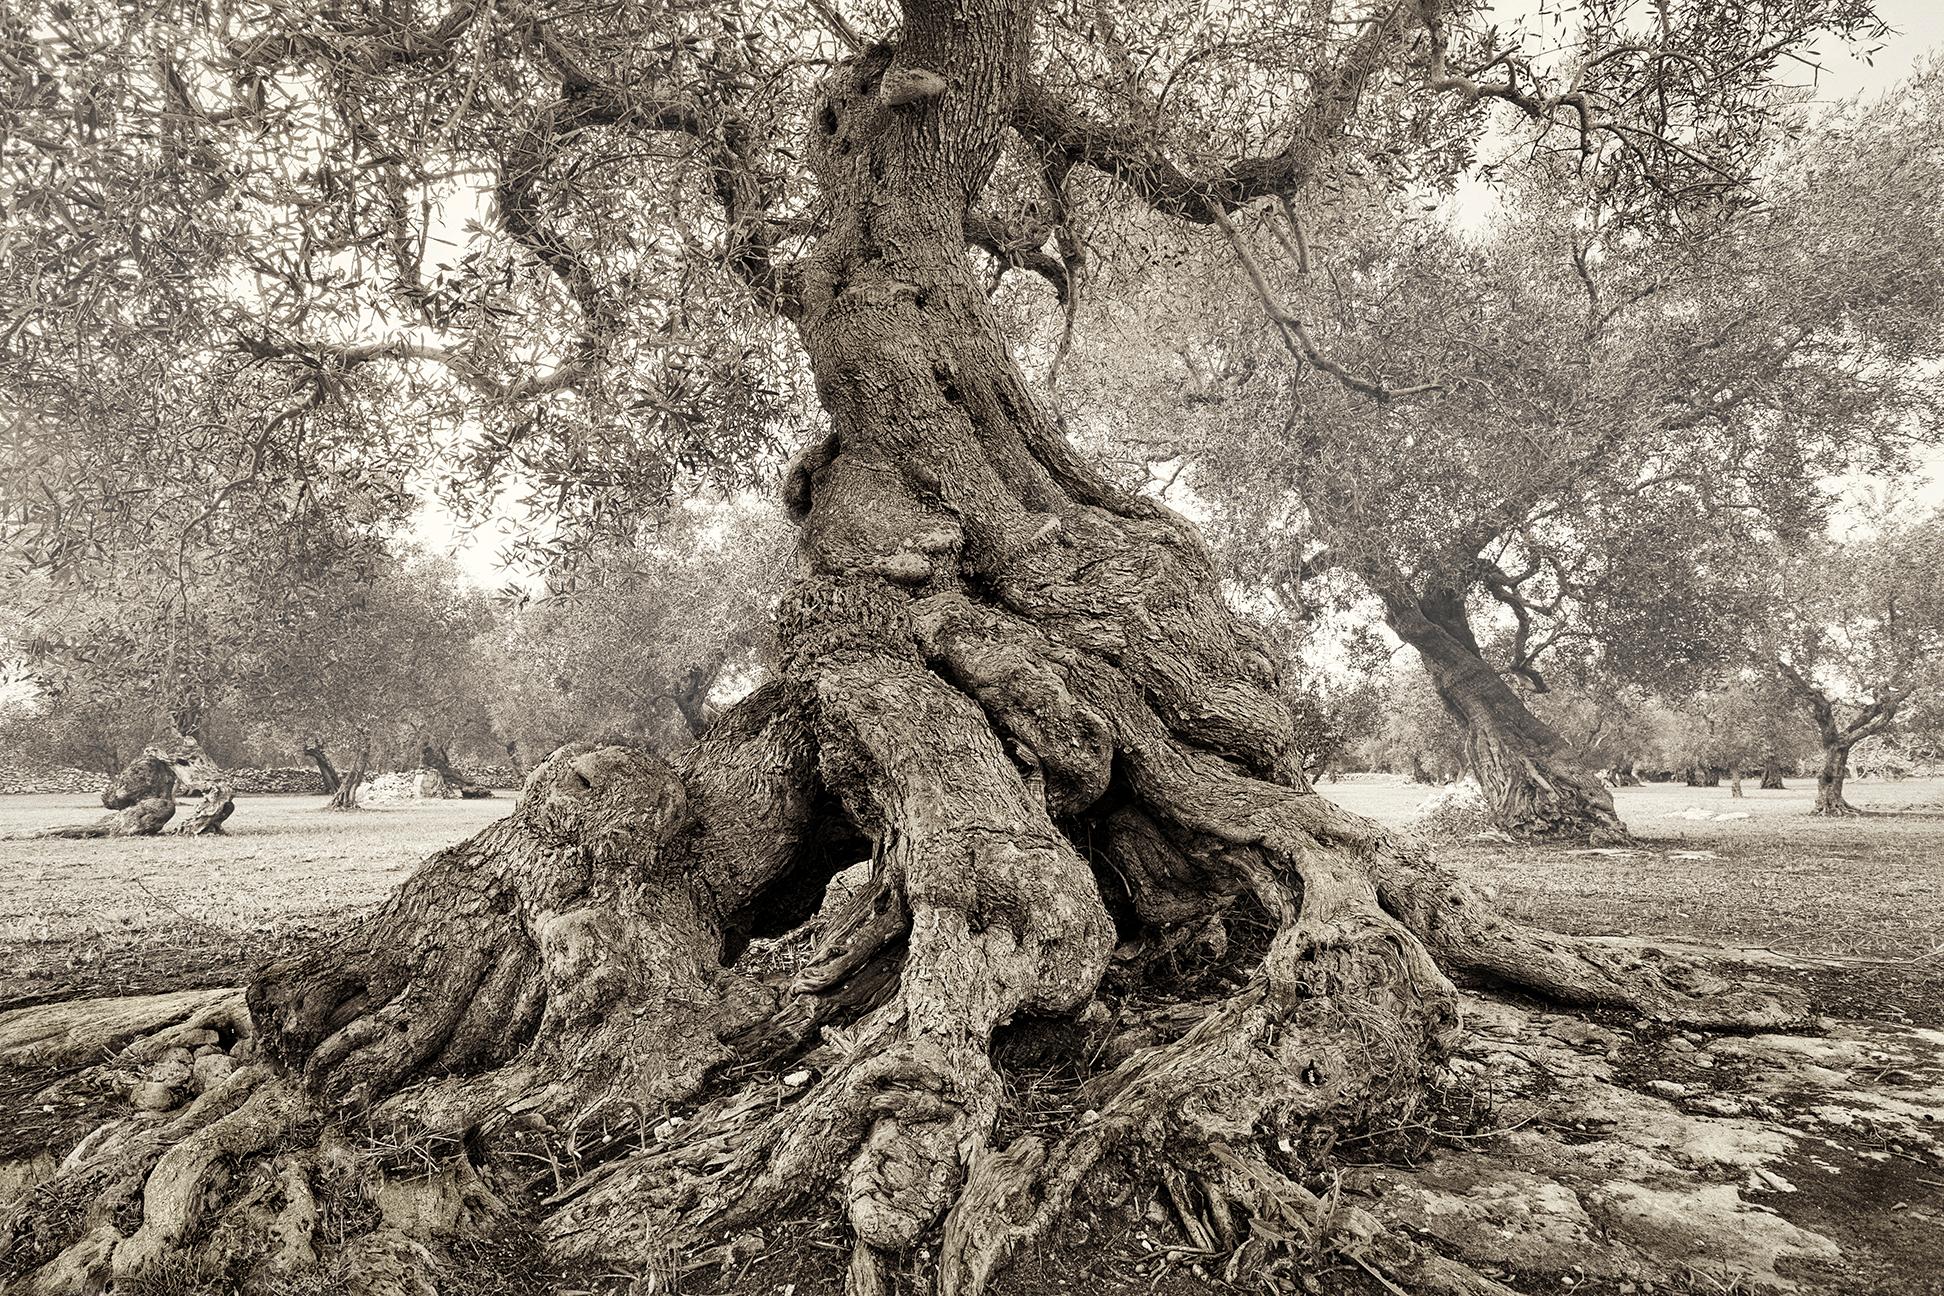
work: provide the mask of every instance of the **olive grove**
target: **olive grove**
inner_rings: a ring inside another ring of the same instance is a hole
[[[32,234],[5,247],[7,364],[64,373],[76,315],[190,321],[144,349],[170,380],[228,365],[268,395],[215,424],[194,462],[279,518],[320,506],[321,491],[388,508],[401,471],[431,466],[460,510],[524,490],[542,560],[631,539],[640,516],[686,490],[739,485],[782,444],[802,442],[781,487],[797,540],[768,679],[676,753],[570,743],[537,765],[512,815],[429,860],[339,941],[270,965],[192,1028],[251,1041],[249,1062],[166,1121],[107,1125],[7,1218],[0,1265],[27,1292],[124,1289],[169,1272],[246,1286],[322,1269],[384,1292],[465,1289],[450,1220],[377,1209],[399,1181],[458,1176],[457,1216],[482,1229],[515,1220],[553,1265],[738,1271],[768,1230],[839,1220],[853,1296],[907,1282],[971,1296],[1129,1180],[1164,1188],[1187,1232],[1273,1273],[1303,1264],[1311,1229],[1397,1290],[1502,1294],[1505,1286],[1361,1215],[1346,1229],[1315,1187],[1341,1137],[1417,1114],[1466,1030],[1453,977],[1507,984],[1556,1003],[1737,1030],[1800,1024],[1805,1006],[1629,944],[1594,944],[1510,920],[1418,846],[1318,796],[1301,770],[1279,653],[1226,603],[1212,549],[1189,520],[1090,463],[1014,320],[1028,312],[1053,336],[1126,227],[1198,227],[1211,246],[1248,250],[1283,207],[1326,212],[1338,193],[1444,185],[1501,124],[1647,226],[1732,223],[1786,110],[1772,91],[1782,60],[1811,41],[1871,34],[1859,0],[1580,5],[1563,55],[1454,0],[1103,9],[1005,0],[802,6],[523,3],[95,6],[16,8],[1,21],[19,114],[7,145]],[[1329,357],[1273,302],[1275,328],[1321,373],[1275,421],[1333,420],[1391,445],[1396,465],[1455,463],[1455,425],[1496,398],[1480,384],[1414,441],[1385,430],[1405,398],[1368,346]],[[1535,485],[1430,585],[1386,587],[1402,624],[1478,674],[1459,616],[1488,547],[1501,577],[1555,570]],[[35,496],[6,522],[58,556],[114,434],[42,420]],[[1466,302],[1437,237],[1399,249],[1398,291]],[[1661,434],[1723,414],[1712,381],[1640,398]],[[131,387],[116,413],[148,443],[181,419]],[[399,1153],[347,1183],[348,1146],[363,1137]],[[1077,1077],[1043,1110],[1028,1073]],[[1591,416],[1564,443],[1606,445],[1607,421]]]
[[[1151,463],[1187,460],[1237,580],[1298,611],[1350,593],[1374,599],[1389,630],[1416,650],[1452,717],[1499,827],[1522,838],[1571,840],[1622,835],[1609,793],[1529,699],[1546,691],[1551,660],[1603,652],[1606,671],[1663,688],[1676,676],[1711,673],[1733,652],[1732,600],[1716,605],[1735,568],[1821,535],[1840,502],[1826,484],[1846,473],[1892,472],[1943,437],[1936,387],[1944,248],[1934,200],[1944,156],[1944,77],[1934,65],[1878,104],[1832,113],[1763,143],[1744,200],[1697,211],[1574,158],[1501,162],[1495,219],[1476,229],[1463,208],[1360,178],[1233,222],[1227,247],[1150,234],[1173,244],[1167,269],[1131,273],[1105,291],[1128,309],[1081,330],[1068,389],[1107,443],[1123,442]],[[1255,295],[1267,302],[1267,322],[1232,309]],[[1160,402],[1180,412],[1160,428],[1141,413]]]

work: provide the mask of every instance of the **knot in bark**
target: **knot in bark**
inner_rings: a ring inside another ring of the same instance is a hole
[[[878,99],[888,107],[903,107],[921,103],[942,94],[947,88],[948,83],[944,77],[928,69],[915,67],[895,67],[886,71],[878,86]]]
[[[558,750],[530,774],[514,814],[537,838],[551,845],[580,848],[597,861],[653,862],[661,847],[690,821],[691,812],[685,788],[673,770],[658,758],[637,749],[571,744]]]

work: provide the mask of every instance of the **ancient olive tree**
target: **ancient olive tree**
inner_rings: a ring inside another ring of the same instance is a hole
[[[333,809],[355,808],[360,786],[375,761],[434,768],[450,783],[465,786],[444,755],[452,733],[472,722],[484,725],[485,693],[490,689],[477,643],[494,621],[487,594],[464,581],[452,561],[402,549],[375,560],[367,572],[342,574],[324,585],[316,602],[294,611],[291,624],[247,690],[250,708],[260,723],[285,733],[310,735],[322,768],[338,772],[327,756],[331,746],[349,754],[347,767],[329,789]]]
[[[1944,155],[1944,79],[1934,67],[1879,105],[1831,112],[1790,143],[1764,141],[1729,162],[1755,176],[1737,198],[1669,221],[1667,194],[1545,156],[1511,168],[1487,222],[1465,205],[1427,210],[1423,185],[1396,190],[1357,176],[1312,206],[1300,200],[1229,222],[1227,246],[1174,241],[1174,269],[1128,277],[1108,295],[1124,310],[1080,326],[1065,384],[1111,441],[1133,442],[1154,459],[1185,458],[1243,581],[1291,593],[1333,571],[1377,598],[1388,628],[1417,651],[1465,738],[1469,760],[1502,827],[1522,837],[1581,838],[1619,833],[1610,795],[1530,699],[1546,691],[1548,662],[1562,646],[1624,649],[1632,676],[1658,686],[1719,650],[1694,554],[1813,535],[1828,505],[1819,480],[1851,470],[1886,471],[1906,457],[1911,438],[1938,440],[1937,389],[1924,377],[1937,354],[1944,235],[1933,203]],[[1233,302],[1264,296],[1270,323],[1238,322]]]
[[[779,604],[774,676],[669,760],[626,748],[563,748],[532,773],[514,814],[424,864],[385,905],[325,949],[263,969],[246,999],[192,1023],[223,1042],[253,1031],[252,1059],[176,1114],[103,1133],[11,1214],[4,1263],[31,1291],[66,1291],[189,1269],[241,1286],[321,1263],[384,1291],[463,1282],[447,1228],[518,1220],[554,1260],[599,1272],[718,1265],[727,1286],[782,1221],[840,1211],[850,1241],[849,1291],[883,1293],[906,1267],[951,1296],[982,1291],[1013,1255],[1125,1179],[1165,1184],[1186,1230],[1273,1270],[1324,1208],[1306,1183],[1342,1133],[1414,1111],[1462,1026],[1451,975],[1487,976],[1562,1001],[1707,1024],[1781,1025],[1802,1010],[1660,959],[1515,924],[1413,847],[1316,795],[1297,769],[1274,661],[1223,603],[1208,550],[1192,524],[1093,470],[1023,373],[988,295],[993,273],[1023,267],[1070,295],[1083,273],[1067,195],[1216,224],[1263,200],[1310,197],[1354,153],[1451,159],[1493,104],[1676,193],[1717,187],[1716,164],[1684,140],[1740,141],[1780,54],[1822,24],[1861,25],[1863,6],[1798,0],[1746,9],[1671,2],[1645,31],[1591,3],[1573,58],[1534,65],[1466,3],[1265,5],[1186,25],[1162,6],[1098,15],[1018,0],[910,0],[895,10],[459,3],[429,13],[405,4],[81,12],[9,51],[44,105],[39,129],[91,168],[93,134],[166,155],[197,203],[233,204],[236,259],[261,276],[260,316],[239,323],[236,345],[309,391],[377,368],[464,403],[467,479],[493,490],[524,471],[587,527],[654,496],[685,457],[722,458],[772,433],[791,393],[761,377],[789,338],[807,365],[823,420],[783,492],[799,531],[797,577]],[[451,1212],[386,1213],[345,1150],[367,1136],[463,1181]],[[1362,1227],[1333,1243],[1417,1292],[1505,1290],[1398,1235]],[[432,251],[457,229],[453,176],[486,185],[463,256]],[[1013,1080],[1035,1071],[1085,1077],[1042,1112]],[[825,895],[831,876],[856,861],[869,876]]]
[[[1937,515],[1899,516],[1894,514],[1858,522],[1845,536],[1819,539],[1799,552],[1776,554],[1765,582],[1749,598],[1752,661],[1768,670],[1807,712],[1821,746],[1814,814],[1845,815],[1857,813],[1843,796],[1851,752],[1860,741],[1890,733],[1913,699],[1934,697],[1944,685],[1938,657],[1944,652],[1944,519]]]

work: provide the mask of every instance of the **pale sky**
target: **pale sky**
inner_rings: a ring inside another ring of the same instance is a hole
[[[1875,97],[1906,76],[1922,56],[1944,45],[1944,0],[1878,0],[1877,12],[1893,28],[1873,54],[1851,52],[1835,39],[1825,39],[1816,53],[1818,66],[1800,68],[1800,85],[1814,90],[1812,102],[1833,103],[1856,95]],[[415,523],[415,537],[429,548],[451,554],[470,578],[485,586],[499,588],[511,578],[499,565],[496,554],[517,525],[504,519],[469,533],[457,533],[451,516],[427,499]],[[1535,12],[1540,0],[1498,0],[1494,8],[1506,22]],[[1944,459],[1943,455],[1932,465],[1927,495],[1944,495]]]

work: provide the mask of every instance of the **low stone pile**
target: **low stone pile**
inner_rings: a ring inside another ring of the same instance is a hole
[[[437,771],[428,769],[382,773],[368,777],[359,787],[358,798],[361,803],[380,804],[417,799],[438,799],[455,795]]]
[[[62,794],[85,795],[99,794],[107,785],[109,777],[99,773],[67,767],[32,768],[0,761],[0,794]]]
[[[257,1045],[254,1038],[240,1035],[226,1039],[224,1033],[213,1026],[185,1025],[153,1041],[153,1045],[125,1054],[116,1078],[125,1088],[131,1104],[140,1111],[157,1113],[176,1109],[225,1080],[238,1068],[255,1060]]]
[[[524,778],[512,765],[479,763],[461,765],[456,768],[464,778],[483,786],[495,789],[519,789],[523,784]]]

